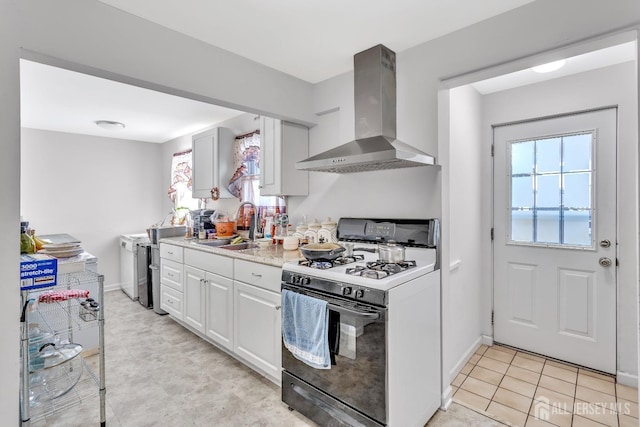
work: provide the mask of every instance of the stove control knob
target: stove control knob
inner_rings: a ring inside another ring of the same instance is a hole
[[[299,282],[300,278],[299,276],[295,275],[291,275],[289,281],[290,284],[295,284]]]
[[[355,297],[356,299],[360,299],[364,297],[364,290],[362,289],[357,289],[355,293]]]
[[[302,277],[299,282],[301,286],[302,285],[309,285],[311,280],[309,277]]]
[[[351,294],[352,293],[352,289],[349,285],[348,287],[344,287],[342,290],[342,294],[346,296]]]

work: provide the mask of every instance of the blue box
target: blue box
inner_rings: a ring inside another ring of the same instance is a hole
[[[58,259],[44,254],[30,254],[28,255],[21,255],[20,270],[20,290],[29,290],[55,286],[57,283]]]

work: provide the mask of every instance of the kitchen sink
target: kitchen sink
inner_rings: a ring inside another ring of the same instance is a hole
[[[221,249],[234,250],[241,250],[257,248],[259,247],[259,245],[255,243],[249,242],[245,242],[241,243],[235,244],[230,244],[219,246]]]
[[[225,245],[229,245],[229,240],[198,240],[200,241],[195,241],[192,243],[196,244],[213,247],[220,247]]]

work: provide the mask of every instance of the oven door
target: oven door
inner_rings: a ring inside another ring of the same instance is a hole
[[[283,344],[282,361],[284,370],[282,387],[283,399],[290,406],[318,422],[325,425],[329,419],[336,425],[385,425],[387,420],[386,343],[386,329],[387,309],[358,303],[284,284],[282,288],[327,301],[329,312],[329,337],[332,360],[331,369],[315,369],[295,358]],[[341,420],[341,424],[334,423]]]

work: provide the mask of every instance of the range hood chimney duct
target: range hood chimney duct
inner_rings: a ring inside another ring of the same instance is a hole
[[[435,165],[434,157],[396,139],[396,88],[395,53],[381,44],[354,55],[355,128],[355,140],[304,160],[296,163],[296,168],[302,170],[345,173]]]

